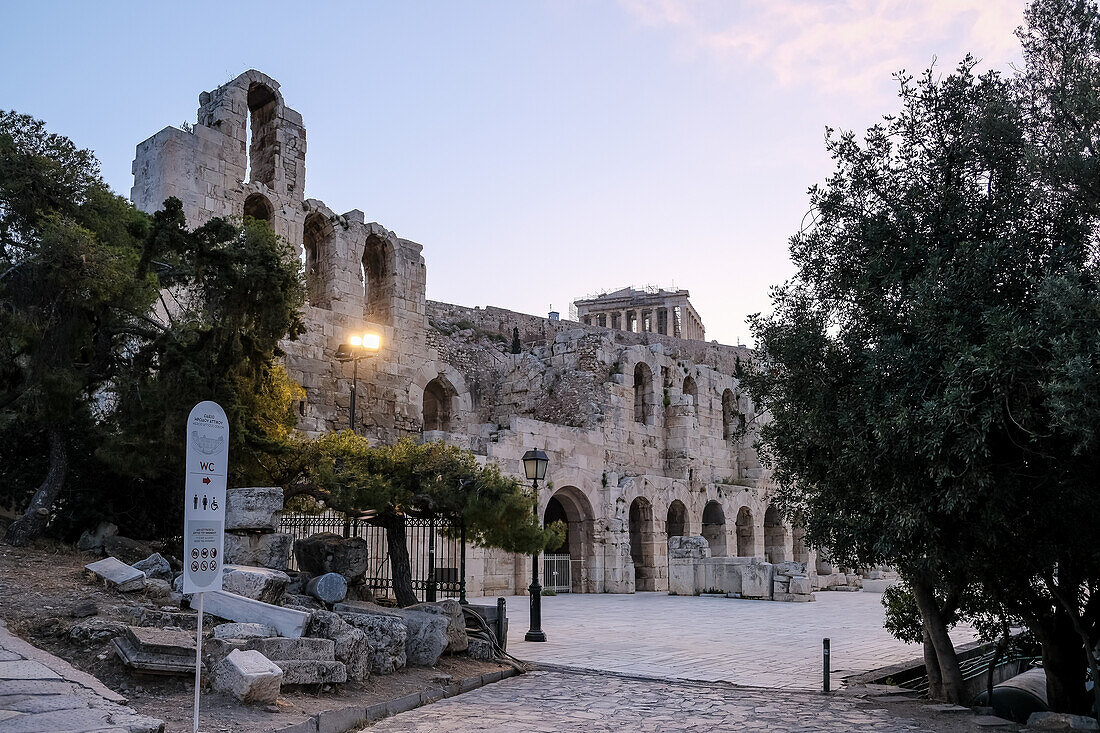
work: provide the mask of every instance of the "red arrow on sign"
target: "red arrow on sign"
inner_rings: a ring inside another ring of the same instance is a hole
[[[210,482],[210,478],[208,477],[204,477],[201,481],[205,484],[209,484]]]

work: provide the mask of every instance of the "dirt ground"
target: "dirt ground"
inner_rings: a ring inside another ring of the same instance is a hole
[[[138,712],[165,720],[169,733],[190,732],[194,690],[192,677],[138,675],[125,668],[112,650],[108,639],[86,643],[70,642],[69,630],[83,619],[71,617],[71,611],[80,604],[93,600],[99,610],[98,618],[133,623],[127,612],[131,607],[160,608],[166,600],[145,598],[142,593],[117,593],[85,577],[83,566],[99,558],[66,545],[43,542],[27,548],[15,548],[0,544],[0,614],[12,632],[62,658],[79,669],[94,675],[110,688],[126,696]],[[297,722],[314,713],[355,704],[369,705],[420,691],[444,686],[433,679],[448,674],[456,681],[505,668],[502,664],[456,656],[441,658],[436,668],[408,667],[390,675],[377,675],[362,683],[351,683],[318,689],[285,687],[275,706],[243,706],[230,696],[203,690],[200,712],[202,730],[223,733],[252,733],[280,728]]]

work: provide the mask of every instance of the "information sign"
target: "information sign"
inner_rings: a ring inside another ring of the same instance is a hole
[[[224,562],[224,532],[229,440],[229,425],[224,411],[216,402],[204,401],[195,406],[188,417],[185,480],[185,508],[183,593],[189,594],[220,590],[222,586],[222,566]]]

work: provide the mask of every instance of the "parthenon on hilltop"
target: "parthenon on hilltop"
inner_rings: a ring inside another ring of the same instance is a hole
[[[813,574],[816,557],[769,503],[770,480],[752,446],[760,416],[737,380],[741,363],[753,356],[747,348],[705,342],[702,323],[683,290],[650,294],[628,289],[577,304],[582,321],[553,320],[491,306],[472,308],[426,300],[423,245],[399,236],[356,209],[339,214],[306,193],[306,131],[302,115],[286,105],[278,82],[254,69],[200,96],[196,125],[185,130],[168,126],[137,146],[132,199],[141,210],[155,211],[172,195],[182,200],[190,227],[216,217],[252,217],[265,220],[298,251],[305,264],[308,298],[303,314],[308,333],[283,345],[288,373],[307,390],[300,407],[300,430],[314,435],[346,426],[353,365],[335,359],[336,348],[352,334],[370,330],[382,335],[381,353],[360,365],[356,425],[371,440],[443,440],[470,450],[522,477],[521,455],[529,448],[542,448],[550,456],[549,480],[539,498],[539,511],[546,520],[563,519],[569,528],[565,546],[573,591],[622,593],[669,590],[669,537],[702,535],[710,558],[806,562]],[[470,595],[522,593],[530,576],[530,558],[475,547],[466,568]],[[510,353],[514,328],[520,336],[521,353]]]
[[[587,325],[592,325],[633,332],[650,332],[695,340],[705,340],[705,330],[701,318],[689,301],[689,290],[666,291],[658,288],[639,290],[629,287],[574,302],[578,320]]]

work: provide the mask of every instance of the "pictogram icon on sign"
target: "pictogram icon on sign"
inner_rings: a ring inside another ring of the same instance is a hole
[[[210,556],[211,558],[215,558],[217,556],[218,552],[217,548],[211,548],[210,551]]]
[[[196,548],[192,548],[191,553],[191,555],[193,559],[197,559],[199,556],[199,550]]]
[[[191,564],[191,569],[193,572],[198,571],[199,567],[199,563],[197,561],[193,561]]]
[[[201,571],[207,571],[208,569],[208,564],[205,560],[200,563],[200,567]]]

